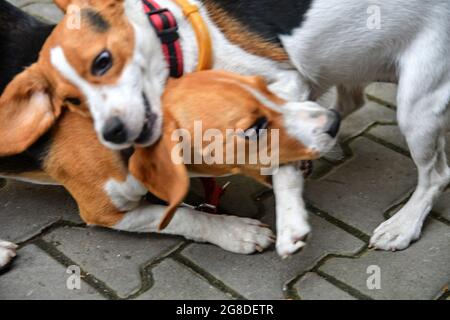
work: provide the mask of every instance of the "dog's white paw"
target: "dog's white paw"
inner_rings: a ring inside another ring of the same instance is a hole
[[[275,237],[271,229],[257,220],[232,216],[217,216],[218,221],[216,232],[211,242],[228,251],[241,254],[251,254],[257,252],[261,252],[275,242]]]
[[[422,226],[423,222],[412,219],[406,214],[402,214],[401,212],[382,224],[375,230],[370,242],[370,246],[376,249],[390,251],[394,251],[403,250],[409,247],[410,244],[420,238]]]
[[[6,266],[16,255],[16,250],[18,246],[10,242],[4,241],[0,241],[0,269]]]
[[[306,239],[308,235],[311,231],[309,224],[305,221],[301,221],[291,224],[285,224],[277,227],[277,239],[276,246],[277,252],[282,258],[286,258],[295,253],[299,250],[306,246]]]

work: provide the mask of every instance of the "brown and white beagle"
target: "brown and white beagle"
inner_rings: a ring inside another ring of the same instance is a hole
[[[273,242],[274,236],[268,227],[255,220],[230,216],[212,215],[184,207],[178,207],[189,190],[189,176],[219,176],[233,174],[245,174],[268,184],[267,176],[260,175],[264,163],[197,164],[187,165],[183,163],[175,164],[171,156],[177,141],[172,138],[177,129],[185,130],[193,139],[196,134],[194,123],[201,121],[204,131],[215,130],[220,135],[226,136],[229,129],[245,135],[234,135],[235,141],[243,141],[247,158],[260,151],[248,148],[254,135],[266,135],[270,138],[270,130],[278,130],[279,150],[272,149],[270,142],[268,152],[277,152],[280,164],[316,158],[318,153],[304,145],[301,138],[295,134],[304,125],[311,125],[311,119],[306,119],[300,108],[272,94],[262,79],[257,77],[246,77],[219,71],[205,71],[191,74],[177,80],[170,80],[164,98],[164,122],[162,138],[151,147],[137,149],[130,159],[126,162],[119,152],[105,147],[98,141],[90,118],[68,110],[62,111],[55,125],[29,149],[25,152],[0,158],[0,176],[40,183],[53,183],[63,185],[77,201],[82,219],[88,224],[132,232],[156,232],[165,227],[163,233],[180,235],[196,241],[212,243],[232,252],[248,254],[265,249]],[[21,131],[10,127],[8,141],[26,141],[30,134],[30,129],[35,128],[37,119],[46,119],[44,113],[39,117],[42,96],[33,97],[34,102],[20,105],[3,102],[12,98],[8,92],[29,92],[32,88],[28,82],[23,83],[23,73],[12,82],[0,99],[0,127],[8,127],[11,123],[20,125]],[[0,242],[0,267],[13,257],[15,248],[12,244]],[[150,204],[142,199],[149,190],[170,203],[168,207]],[[202,142],[197,149],[192,146],[192,152],[207,153],[211,142]],[[327,121],[326,115],[317,115],[315,119],[318,126]],[[286,122],[283,108],[291,111],[292,122]],[[268,131],[259,131],[262,122]],[[21,84],[21,90],[12,87]],[[13,163],[23,164],[14,168]],[[177,214],[169,221],[177,209]],[[15,108],[21,112],[13,113]]]
[[[161,100],[169,75],[170,67],[165,55],[165,42],[178,39],[183,57],[185,73],[194,71],[199,53],[193,26],[183,15],[200,15],[194,6],[185,7],[183,11],[173,0],[151,0],[162,8],[169,8],[159,16],[161,20],[175,19],[178,25],[178,35],[157,33],[150,22],[141,0],[55,0],[56,4],[66,12],[64,19],[55,27],[42,48],[38,61],[16,78],[5,91],[0,102],[0,119],[12,119],[0,127],[3,142],[0,146],[0,155],[9,155],[23,152],[53,125],[65,108],[92,117],[96,135],[102,144],[113,150],[120,150],[135,146],[151,146],[161,137],[163,125]],[[283,97],[284,90],[292,86],[290,66],[282,59],[269,60],[274,57],[281,57],[279,45],[255,45],[254,49],[261,48],[266,53],[273,49],[273,55],[266,57],[256,57],[229,42],[204,10],[212,7],[214,1],[205,1],[205,6],[201,6],[201,14],[211,34],[214,60],[211,67],[246,74],[260,74],[271,83],[275,93]],[[292,164],[280,168],[273,176],[273,184],[277,205],[277,252],[286,257],[305,245],[303,241],[310,230],[303,198],[303,175]],[[283,109],[284,116],[283,125],[308,148],[319,156],[327,152],[335,143],[340,121],[338,114],[313,103],[292,103]],[[207,107],[218,111],[222,102],[217,99]],[[298,114],[303,118],[302,126],[297,126]],[[258,37],[252,37],[250,44],[257,44]],[[216,111],[219,123],[224,115]],[[283,80],[282,86],[276,79]],[[10,134],[21,131],[20,135]],[[278,67],[284,69],[280,74]],[[266,99],[258,93],[259,98]],[[242,37],[249,33],[243,32]]]

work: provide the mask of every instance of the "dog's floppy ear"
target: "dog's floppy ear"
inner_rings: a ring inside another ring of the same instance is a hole
[[[13,79],[6,88],[0,99],[0,156],[6,156],[20,153],[24,151],[40,138],[54,123],[61,112],[60,107],[54,108],[51,97],[49,93],[49,84],[44,74],[38,65],[34,64]]]
[[[179,155],[176,151],[176,143],[171,140],[172,131],[178,129],[174,121],[169,116],[165,116],[165,127],[163,136],[160,141],[151,147],[137,149],[130,160],[129,167],[131,174],[145,185],[148,190],[159,198],[168,202],[168,207],[163,218],[160,223],[158,229],[160,231],[165,229],[171,221],[176,211],[188,193],[190,181],[187,170],[181,158],[177,159],[173,159],[173,151],[175,150],[174,155]]]

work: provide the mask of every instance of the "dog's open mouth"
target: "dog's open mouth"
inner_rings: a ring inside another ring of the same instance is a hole
[[[143,94],[143,99],[145,106],[145,119],[142,131],[138,138],[135,141],[136,144],[144,144],[148,143],[151,139],[153,135],[154,130],[154,126],[156,122],[157,118],[157,115],[152,112],[150,102],[144,92]]]

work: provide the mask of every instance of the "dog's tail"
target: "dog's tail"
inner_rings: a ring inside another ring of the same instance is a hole
[[[39,53],[46,39],[55,26],[44,23],[40,21],[4,0],[0,0],[0,93],[1,94],[5,87],[13,78],[17,74],[25,68],[35,62],[38,58]]]

